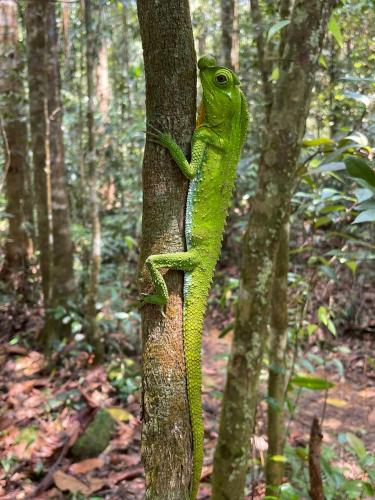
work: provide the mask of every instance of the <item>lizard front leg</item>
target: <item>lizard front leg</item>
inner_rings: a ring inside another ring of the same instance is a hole
[[[193,271],[199,261],[198,256],[195,251],[190,250],[186,252],[167,253],[165,254],[152,255],[148,257],[145,263],[148,269],[155,288],[155,294],[146,295],[143,299],[143,302],[164,306],[168,300],[168,290],[164,279],[159,269],[165,268],[187,272]]]

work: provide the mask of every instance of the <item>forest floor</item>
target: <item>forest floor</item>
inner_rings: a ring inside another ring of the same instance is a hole
[[[77,352],[65,357],[59,368],[48,372],[45,358],[38,351],[29,351],[24,347],[7,343],[2,345],[0,353],[0,404],[0,498],[7,499],[87,498],[140,499],[144,498],[143,471],[140,461],[140,431],[139,390],[128,396],[126,406],[122,405],[108,374],[109,366],[91,367],[87,353]],[[361,437],[369,451],[375,452],[375,367],[370,363],[375,347],[375,340],[369,333],[359,337],[344,337],[332,342],[325,355],[317,346],[310,346],[317,360],[324,356],[326,368],[318,367],[318,375],[326,377],[336,385],[328,392],[303,390],[298,397],[297,412],[288,422],[289,442],[292,446],[307,446],[311,423],[315,415],[323,419],[324,445],[334,446],[340,433],[351,432]],[[205,460],[199,499],[210,499],[210,478],[219,420],[220,405],[231,341],[231,334],[219,339],[219,329],[208,324],[204,335],[203,356],[203,401],[205,421]],[[109,444],[102,453],[90,458],[78,459],[72,455],[72,446],[80,433],[94,417],[99,408],[107,408],[116,422]],[[260,394],[257,416],[257,426],[253,449],[253,457],[256,463],[263,464],[266,450],[266,405],[264,395]],[[254,493],[246,498],[261,499],[264,493],[263,472],[260,466],[255,468],[249,483]],[[354,460],[350,456],[340,457],[348,467],[348,475],[354,478],[359,474]],[[264,379],[259,390],[265,392]]]

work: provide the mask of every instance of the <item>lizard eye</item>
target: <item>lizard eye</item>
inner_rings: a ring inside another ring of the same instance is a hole
[[[224,74],[222,73],[218,73],[220,74],[215,75],[215,82],[220,85],[222,86],[227,84],[229,80],[228,81],[228,77]]]

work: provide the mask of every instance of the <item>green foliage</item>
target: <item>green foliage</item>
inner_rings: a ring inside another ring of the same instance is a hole
[[[344,498],[350,500],[357,500],[374,496],[375,492],[375,455],[367,451],[362,439],[351,433],[338,435],[339,447],[337,451],[330,447],[323,446],[321,463],[325,500],[340,500]],[[287,471],[289,482],[283,485],[280,492],[279,500],[304,499],[310,498],[308,487],[308,448],[294,447],[287,445],[285,451],[287,459]],[[350,470],[339,458],[346,453],[351,454],[361,472],[356,474],[357,478],[352,478]]]

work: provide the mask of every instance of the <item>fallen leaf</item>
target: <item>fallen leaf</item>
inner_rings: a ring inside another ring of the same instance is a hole
[[[86,484],[81,481],[73,476],[67,474],[60,470],[57,470],[53,476],[55,484],[59,490],[64,491],[68,491],[72,493],[81,493],[84,495],[88,496],[92,493],[101,489],[108,481],[97,478],[87,479]]]
[[[134,417],[130,412],[129,412],[121,408],[115,407],[109,407],[111,408],[106,408],[106,411],[116,420],[123,422],[127,422],[135,418]]]
[[[69,471],[73,474],[84,474],[98,468],[102,467],[104,464],[104,460],[100,458],[96,457],[98,458],[87,459],[73,464],[69,467]]]
[[[340,399],[327,398],[326,403],[332,406],[334,406],[340,408],[347,406],[348,402]]]

